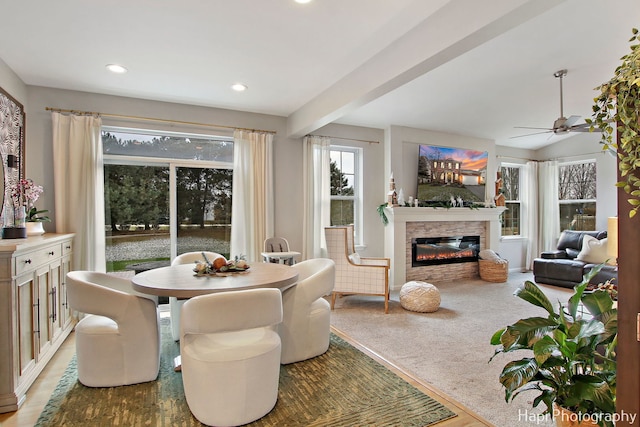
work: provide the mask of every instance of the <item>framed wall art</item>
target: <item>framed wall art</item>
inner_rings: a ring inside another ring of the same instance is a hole
[[[4,178],[0,180],[0,206],[4,215],[4,207],[6,203],[11,197],[10,190],[24,175],[24,157],[25,131],[26,117],[23,105],[15,99],[3,89],[0,88],[0,174]]]

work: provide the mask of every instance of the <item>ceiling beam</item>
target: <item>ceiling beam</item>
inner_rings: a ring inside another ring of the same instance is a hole
[[[475,0],[451,0],[402,36],[289,116],[287,122],[287,135],[294,138],[303,136],[352,112],[360,107],[430,71],[497,37],[567,0],[494,0],[488,8],[486,3]],[[470,76],[474,70],[469,70]]]

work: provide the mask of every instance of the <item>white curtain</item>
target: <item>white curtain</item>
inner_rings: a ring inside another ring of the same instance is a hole
[[[560,227],[558,193],[558,162],[553,160],[539,163],[539,202],[538,217],[539,229],[538,252],[555,250],[560,232]]]
[[[525,268],[529,270],[533,270],[533,261],[535,257],[539,256],[538,241],[539,232],[538,221],[538,163],[535,161],[528,161],[523,169],[523,187],[521,193],[524,197],[521,201],[522,223],[522,234],[526,236],[525,259]]]
[[[273,237],[274,230],[273,171],[273,156],[272,152],[273,134],[243,130],[235,130],[234,135],[234,162],[232,191],[233,197],[232,205],[231,252],[231,257],[243,255],[250,261],[260,260],[264,242],[267,237]]]
[[[326,244],[324,236],[324,228],[330,225],[330,139],[325,137],[308,136],[303,139],[303,198],[304,202],[303,213],[303,242],[302,259],[326,257]]]
[[[75,233],[73,256],[73,269],[106,272],[105,249],[104,188],[103,171],[103,159],[101,135],[101,118],[92,116],[64,115],[53,111],[52,115],[53,129],[53,151],[55,202],[56,233]]]

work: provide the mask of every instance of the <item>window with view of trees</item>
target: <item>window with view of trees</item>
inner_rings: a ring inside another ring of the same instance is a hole
[[[559,198],[560,220],[561,230],[595,230],[596,204],[596,161],[583,162],[567,163],[559,165],[558,175],[559,183],[558,194]]]
[[[331,221],[331,226],[354,224],[354,228],[356,235],[356,241],[358,241],[359,231],[359,223],[358,218],[361,210],[360,203],[360,153],[359,149],[337,146],[331,146],[330,153],[330,167]]]
[[[502,182],[502,191],[505,197],[505,207],[507,208],[502,215],[502,236],[521,235],[521,212],[520,189],[521,183],[520,178],[521,166],[501,166]]]
[[[122,130],[115,128],[104,128],[102,133],[104,160],[107,271],[116,271],[125,269],[127,265],[146,261],[167,260],[178,254],[205,249],[229,256],[231,221],[233,139],[183,134],[160,134],[142,131]]]

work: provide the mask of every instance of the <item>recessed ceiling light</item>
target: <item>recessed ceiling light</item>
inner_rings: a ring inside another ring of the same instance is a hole
[[[116,64],[108,64],[106,67],[109,71],[120,74],[125,73],[128,71],[126,67]]]
[[[240,83],[236,83],[231,86],[231,88],[234,90],[240,92],[244,91],[249,88],[248,87],[247,85]]]
[[[296,3],[302,4],[306,4],[312,1],[313,0],[295,0]]]

